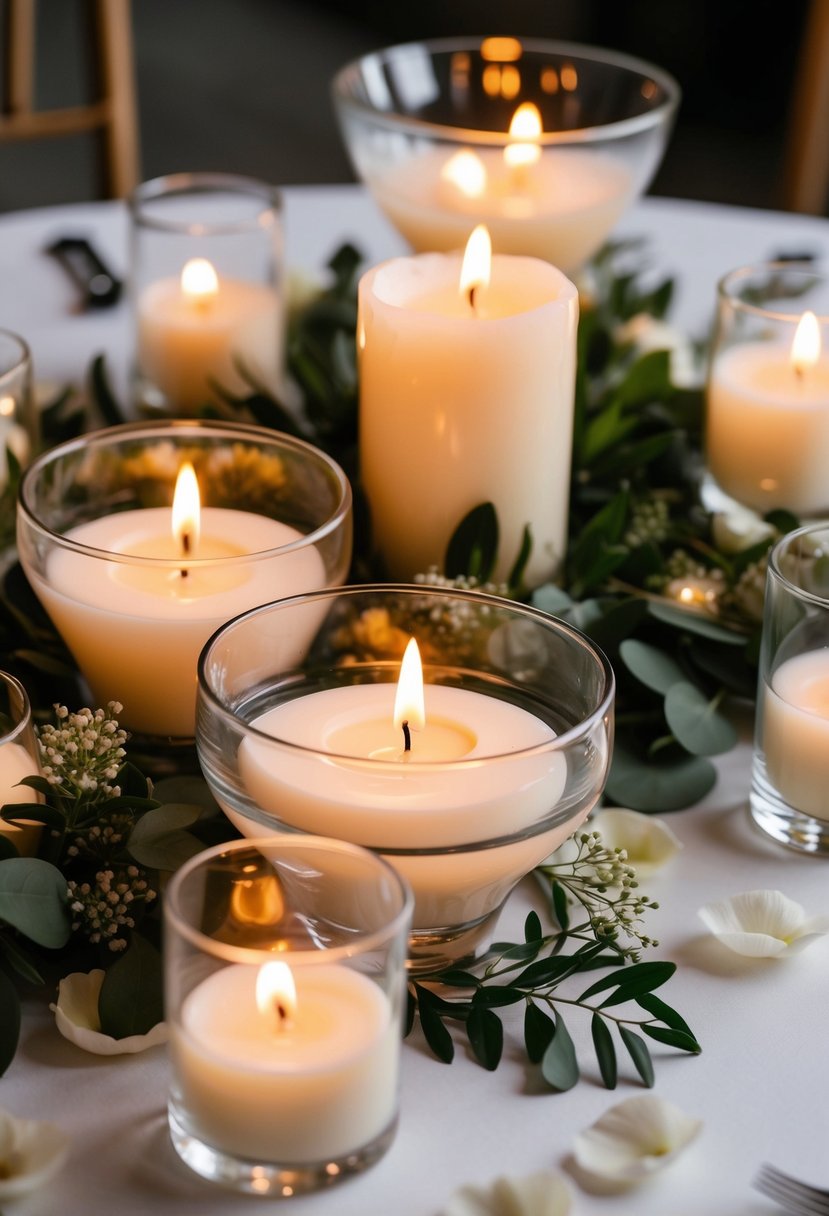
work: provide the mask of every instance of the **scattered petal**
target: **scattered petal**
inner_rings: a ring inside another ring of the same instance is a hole
[[[715,512],[711,520],[712,537],[717,548],[724,553],[732,554],[744,550],[772,537],[775,531],[774,527],[751,510],[735,504],[726,511]]]
[[[68,1153],[69,1137],[56,1125],[49,1122],[15,1118],[7,1111],[0,1109],[0,1201],[15,1199],[44,1184],[63,1164]]]
[[[67,1039],[87,1052],[100,1055],[134,1054],[165,1042],[168,1036],[166,1023],[160,1022],[146,1034],[116,1039],[101,1032],[98,1008],[98,1001],[105,973],[101,968],[87,973],[72,973],[59,982],[57,1003],[49,1006],[55,1014],[58,1031]]]
[[[684,846],[669,826],[660,818],[623,808],[603,808],[589,822],[588,827],[600,832],[604,845],[610,849],[621,848],[626,851],[629,864],[636,870],[638,876],[648,875],[667,863]]]
[[[829,918],[824,916],[808,917],[801,905],[775,890],[756,890],[739,894],[727,900],[706,905],[699,910],[699,915],[706,926],[725,946],[737,953],[752,957],[775,957],[801,950],[829,931]]]
[[[561,1176],[551,1171],[543,1171],[520,1178],[499,1177],[487,1188],[464,1186],[453,1194],[443,1210],[443,1216],[567,1216],[571,1203],[570,1191]]]
[[[576,1136],[574,1143],[574,1157],[580,1168],[590,1175],[628,1186],[642,1181],[671,1163],[694,1138],[702,1127],[701,1121],[690,1116],[674,1105],[653,1095],[643,1095],[624,1100],[609,1109],[591,1126]]]

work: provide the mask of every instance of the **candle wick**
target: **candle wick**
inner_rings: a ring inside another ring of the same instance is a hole
[[[185,557],[189,554],[191,546],[191,539],[189,531],[185,530],[181,534],[181,546]],[[181,568],[181,578],[188,578],[188,570],[185,568]]]
[[[473,284],[469,287],[468,294],[470,309],[474,312],[476,311],[475,300],[477,284]]]
[[[277,1015],[280,1026],[283,1026],[288,1020],[288,1011],[285,1005],[278,1000],[275,1005]]]
[[[798,363],[794,363],[793,367],[796,378],[799,383],[803,381],[804,374],[804,370],[803,366]]]
[[[411,750],[411,735],[408,721],[404,721],[402,724],[402,728],[404,737],[404,752],[409,753]]]

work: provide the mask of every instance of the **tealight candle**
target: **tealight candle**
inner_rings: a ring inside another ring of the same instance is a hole
[[[786,660],[775,670],[765,691],[763,711],[763,742],[767,772],[779,795],[794,809],[822,820],[829,820],[829,649],[808,651]]]
[[[19,784],[26,778],[40,773],[36,757],[37,747],[32,724],[31,708],[25,688],[9,673],[0,672],[0,695],[3,705],[3,716],[9,726],[0,736],[0,806],[41,802],[41,796],[29,786]],[[22,856],[31,856],[36,853],[42,829],[40,823],[24,820],[14,823],[0,819],[0,836],[7,838]]]
[[[544,147],[539,142],[543,134],[540,112],[531,102],[518,106],[510,125],[510,140],[504,148],[462,149],[450,155],[440,146],[388,169],[371,181],[376,200],[416,252],[447,251],[462,247],[471,226],[481,221],[488,226],[496,252],[533,256],[547,260],[569,274],[590,258],[626,209],[635,193],[634,175],[622,161],[606,153],[566,147]]]
[[[168,404],[190,413],[215,397],[215,385],[231,393],[251,392],[251,381],[241,377],[240,366],[272,393],[279,390],[282,358],[281,305],[275,289],[263,284],[218,275],[208,259],[192,259],[185,264],[179,278],[171,277],[148,284],[137,300],[137,359],[142,375],[162,393]]]
[[[494,578],[505,580],[520,550],[525,529],[529,526],[533,548],[524,578],[534,586],[555,575],[565,552],[572,437],[578,299],[576,289],[558,270],[540,260],[488,255],[486,240],[477,248],[470,241],[466,257],[432,254],[386,261],[363,276],[359,288],[360,442],[361,472],[371,511],[372,535],[391,576],[405,582],[435,566],[442,568],[450,536],[469,510],[488,500],[496,506],[500,532],[499,558]]]

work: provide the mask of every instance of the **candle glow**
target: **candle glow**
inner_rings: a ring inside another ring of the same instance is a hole
[[[527,102],[521,104],[516,110],[511,121],[509,131],[510,142],[504,150],[504,162],[512,168],[534,164],[540,159],[541,150],[537,142],[543,131],[540,112],[533,103]]]
[[[255,990],[257,1007],[262,1017],[270,1017],[276,1014],[276,1025],[278,1030],[289,1028],[296,1013],[297,1000],[296,987],[293,975],[287,963],[280,961],[265,963],[258,971]]]
[[[172,509],[171,524],[173,537],[180,547],[183,555],[193,555],[197,547],[200,535],[201,508],[199,486],[192,463],[186,462],[180,468],[177,478]]]
[[[205,258],[192,258],[184,265],[181,275],[181,290],[186,297],[198,303],[207,303],[218,294],[219,288],[218,276],[212,264]]]
[[[442,167],[440,173],[441,179],[456,187],[459,192],[470,199],[483,197],[487,187],[487,173],[483,161],[474,151],[463,149],[452,156]]]
[[[404,653],[396,691],[393,720],[396,728],[402,728],[407,736],[408,730],[422,730],[426,723],[423,683],[422,664],[418,646],[415,639],[411,638]]]
[[[490,236],[486,226],[481,224],[474,229],[468,240],[461,269],[459,290],[461,295],[467,295],[470,304],[474,309],[476,292],[481,287],[486,288],[490,282],[492,253]]]
[[[815,314],[811,311],[805,311],[801,317],[796,329],[791,350],[791,364],[797,376],[801,377],[808,370],[816,365],[821,355],[821,341],[819,325]]]

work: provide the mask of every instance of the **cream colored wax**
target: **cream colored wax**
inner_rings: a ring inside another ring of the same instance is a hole
[[[363,276],[359,287],[360,439],[361,474],[371,510],[372,536],[392,577],[406,581],[434,565],[442,568],[448,540],[467,511],[485,501],[493,501],[498,514],[501,540],[496,579],[506,578],[519,551],[525,526],[530,525],[534,546],[525,578],[535,586],[555,575],[565,553],[572,438],[578,298],[576,288],[555,268],[537,259],[494,256],[491,283],[475,291],[474,306],[459,288],[462,256],[426,254],[383,263]]]
[[[37,765],[27,750],[18,743],[10,741],[0,745],[0,805],[41,801],[39,794],[29,787],[17,784],[25,777],[38,775]],[[0,820],[0,835],[8,837],[21,855],[32,856],[36,852],[41,832],[41,825],[33,822],[17,825]]]
[[[763,746],[769,779],[782,798],[796,810],[823,820],[829,820],[829,648],[804,653],[783,662],[773,674],[770,686],[766,688],[763,710]]]

